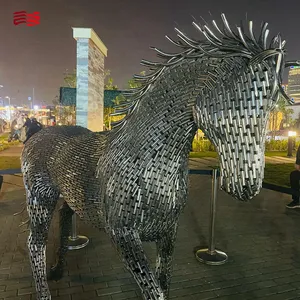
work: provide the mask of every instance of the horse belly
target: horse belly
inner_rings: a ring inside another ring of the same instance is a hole
[[[176,204],[172,204],[165,206],[159,206],[154,209],[149,209],[144,212],[143,213],[143,209],[138,217],[138,221],[136,222],[136,226],[140,235],[143,240],[154,240],[158,238],[166,232],[173,228],[175,224],[177,224],[180,215],[185,205],[185,201],[181,201],[180,202],[178,198]]]

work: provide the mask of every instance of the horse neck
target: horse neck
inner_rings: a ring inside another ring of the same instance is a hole
[[[196,127],[193,117],[193,107],[195,104],[197,95],[194,76],[196,68],[195,63],[176,66],[167,70],[164,75],[156,81],[150,90],[140,101],[135,111],[129,116],[126,124],[113,135],[113,144],[120,149],[123,149],[123,154],[130,152],[137,154],[139,153],[144,154],[148,152],[159,151],[159,149],[164,149],[165,157],[175,158],[182,155],[182,151],[187,155],[190,150],[191,144],[196,131]]]

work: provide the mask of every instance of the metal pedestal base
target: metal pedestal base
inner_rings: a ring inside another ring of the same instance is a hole
[[[213,169],[212,174],[212,186],[211,205],[210,212],[211,216],[210,220],[209,241],[209,243],[208,248],[203,249],[199,249],[196,253],[196,259],[201,262],[210,265],[221,265],[227,262],[228,258],[227,254],[221,251],[215,249],[215,227],[216,207],[216,203],[217,187],[218,183],[217,179],[218,171],[217,169]]]
[[[69,237],[68,248],[70,250],[74,250],[83,248],[89,243],[89,239],[85,236],[80,236],[80,235],[73,238],[74,237]]]
[[[71,250],[75,250],[83,248],[89,243],[89,239],[85,236],[79,235],[77,235],[76,226],[76,216],[75,212],[72,216],[72,233],[70,237],[69,235],[68,249]]]
[[[201,249],[196,252],[196,259],[201,262],[210,265],[221,265],[227,262],[228,258],[227,254],[223,252],[218,250],[211,251],[210,252],[208,248],[204,249]]]

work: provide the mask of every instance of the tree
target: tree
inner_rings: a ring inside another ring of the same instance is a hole
[[[77,76],[76,72],[77,73],[76,69],[74,69],[73,72],[69,73],[67,69],[65,73],[64,74],[64,87],[76,88],[77,84]]]
[[[294,120],[292,120],[293,109],[289,108],[287,108],[287,104],[288,105],[286,101],[283,97],[284,96],[280,96],[280,97],[277,104],[278,106],[278,111],[282,113],[282,129],[286,128],[287,127],[292,127],[294,124]]]
[[[131,89],[137,88],[141,86],[141,83],[136,80],[133,78],[129,80],[127,86],[130,90]],[[146,71],[142,71],[141,70],[140,75],[144,76],[146,75]]]
[[[270,113],[269,126],[269,128],[272,133],[271,135],[274,140],[276,133],[277,130],[289,128],[293,127],[293,126],[295,122],[296,121],[292,120],[293,109],[287,108],[287,103],[285,99],[281,94],[274,110]]]
[[[118,89],[117,85],[114,85],[113,82],[113,78],[109,75],[111,75],[111,71],[109,70],[105,70],[104,73],[105,77],[104,81],[105,79],[104,88],[106,90],[118,90]]]
[[[295,121],[294,126],[295,129],[299,130],[300,128],[300,114],[299,112],[298,117]]]
[[[53,100],[53,104],[55,105],[55,108],[53,112],[56,117],[56,121],[62,125],[75,125],[76,113],[76,107],[75,105],[69,106],[61,106],[59,102],[59,96],[58,98],[57,94]],[[70,73],[67,69],[65,73],[64,72],[63,87],[77,88],[76,87],[77,83],[76,76],[76,69],[75,69]]]
[[[110,115],[114,112],[114,108],[109,108],[107,109],[108,115],[107,113],[108,128],[111,129],[111,122],[115,122],[120,120],[124,118],[125,116],[126,115],[112,116]],[[141,83],[132,78],[133,79],[128,80],[126,87],[128,89],[132,89],[137,88],[141,86]],[[126,97],[125,99],[124,95],[121,94],[117,96],[113,101],[115,105],[119,105],[122,103],[126,102]],[[139,73],[144,76],[146,73],[147,72],[143,71]],[[113,82],[112,80],[111,82]],[[110,76],[110,73],[109,74]]]
[[[111,107],[104,107],[104,123],[105,127],[109,130],[111,129],[111,123],[112,121],[116,121],[116,117],[112,117],[111,115],[114,111],[115,110]],[[118,89],[117,85],[114,85],[113,82],[114,81],[112,77],[111,76],[111,71],[109,70],[105,70],[105,78],[104,89],[107,90],[118,90]]]

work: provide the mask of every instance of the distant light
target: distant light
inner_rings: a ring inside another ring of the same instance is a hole
[[[296,136],[296,132],[294,131],[288,131],[288,136],[291,137],[292,137]]]
[[[33,109],[34,107],[34,110],[38,110],[39,106],[38,108],[38,105],[34,105]]]

